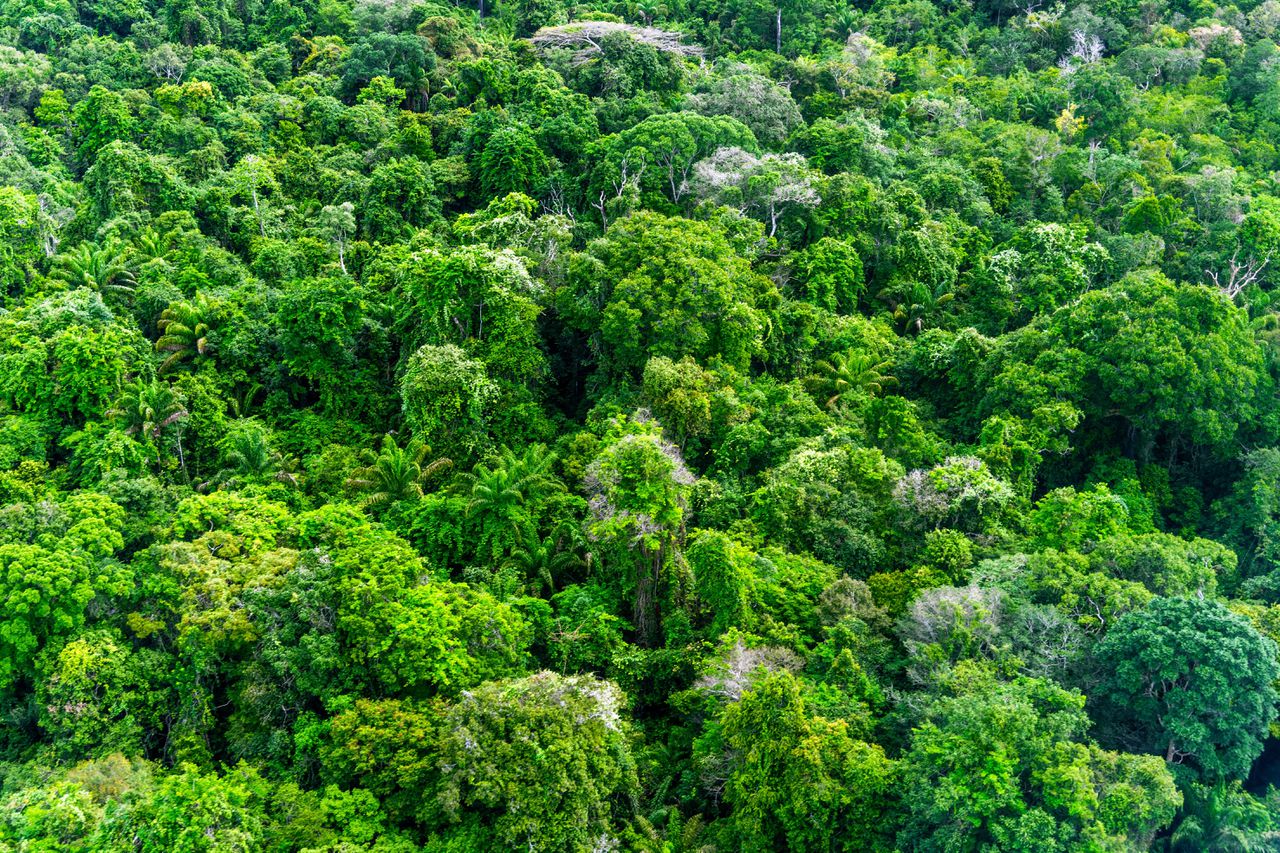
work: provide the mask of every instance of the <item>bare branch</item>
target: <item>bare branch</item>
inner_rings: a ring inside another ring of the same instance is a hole
[[[705,52],[701,46],[682,43],[683,34],[650,27],[640,27],[621,23],[601,21],[588,21],[553,27],[543,27],[529,39],[540,50],[562,49],[573,51],[572,63],[578,66],[604,55],[601,40],[610,35],[621,34],[661,51],[689,58],[701,59]]]
[[[1251,256],[1241,262],[1238,257],[1240,251],[1238,246],[1228,263],[1225,283],[1217,271],[1205,269],[1205,273],[1219,291],[1229,299],[1234,301],[1243,291],[1256,282],[1271,260],[1272,253],[1268,252],[1261,260]]]

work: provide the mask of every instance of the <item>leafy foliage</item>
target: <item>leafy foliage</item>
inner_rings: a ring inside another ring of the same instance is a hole
[[[1280,833],[1277,697],[1280,631],[1280,50],[1277,0],[1023,3],[640,0],[0,1],[0,851],[633,851],[1153,851],[1275,849]]]

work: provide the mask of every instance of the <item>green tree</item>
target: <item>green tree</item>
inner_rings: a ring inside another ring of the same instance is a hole
[[[115,241],[109,241],[103,245],[86,242],[79,245],[73,251],[59,255],[51,276],[66,283],[69,287],[82,287],[97,293],[131,293],[136,283],[133,272],[129,268],[127,254],[122,245]]]
[[[488,137],[477,161],[480,184],[485,196],[500,196],[510,193],[523,193],[536,194],[547,175],[548,167],[547,158],[539,148],[533,136],[527,128],[519,125],[510,125],[499,129]]]
[[[144,850],[170,850],[176,853],[212,853],[230,848],[252,849],[264,843],[267,837],[266,802],[270,786],[253,769],[242,765],[231,769],[223,776],[202,773],[190,764],[180,767],[176,773],[162,777],[153,789],[138,791],[109,807],[92,841],[96,849],[115,851],[140,848]]]
[[[137,380],[124,387],[110,414],[123,428],[125,434],[136,436],[149,450],[154,463],[160,466],[164,463],[168,446],[166,439],[172,436],[180,465],[185,469],[181,438],[181,425],[190,415],[180,395],[167,383],[153,378],[147,381]]]
[[[366,465],[356,470],[346,482],[347,487],[367,493],[364,503],[365,507],[376,508],[401,500],[413,500],[423,496],[423,485],[434,477],[453,466],[450,459],[442,457],[427,461],[432,454],[430,446],[415,440],[410,442],[407,448],[401,449],[391,434],[383,436],[380,451],[375,455],[369,452]]]
[[[709,224],[642,213],[615,224],[606,237],[591,246],[572,293],[562,293],[563,311],[597,339],[606,365],[620,371],[639,372],[650,356],[663,356],[676,360],[688,355],[702,362],[718,354],[727,364],[744,369],[761,351],[772,324],[766,309],[776,301],[776,289],[770,281],[752,270],[748,259],[730,240],[727,233]]]
[[[1171,836],[1172,848],[1177,851],[1203,851],[1207,853],[1226,853],[1230,851],[1264,851],[1275,841],[1274,818],[1266,805],[1246,792],[1240,780],[1221,780],[1212,786],[1190,783],[1186,790],[1187,801],[1182,818],[1175,827]]]
[[[794,850],[876,851],[892,849],[884,816],[893,809],[897,770],[879,747],[853,738],[844,720],[826,720],[808,709],[797,678],[786,672],[764,675],[736,702],[727,707],[720,722],[722,742],[730,754],[730,771],[724,794],[732,809],[730,817],[733,838],[743,851]]]
[[[1105,845],[1146,847],[1158,829],[1170,824],[1182,799],[1170,774],[1158,759],[1107,752],[1078,740],[1088,725],[1083,697],[1045,680],[1022,678],[1007,684],[963,670],[953,695],[941,695],[926,708],[922,721],[912,731],[910,748],[902,761],[903,801],[910,815],[905,829],[897,836],[899,845],[925,851],[989,847],[1004,850],[1072,850]]]
[[[6,690],[34,675],[34,664],[41,650],[63,638],[70,638],[86,623],[90,603],[98,596],[108,597],[123,595],[130,581],[128,573],[107,557],[124,546],[120,531],[123,520],[123,509],[104,497],[83,493],[69,508],[69,524],[59,539],[47,545],[15,542],[0,545],[0,687]]]
[[[806,299],[830,311],[842,314],[853,314],[866,287],[862,261],[854,247],[847,242],[831,237],[824,237],[816,242],[791,256],[791,264],[796,286]]]
[[[485,684],[466,695],[446,712],[441,754],[444,771],[441,797],[449,823],[458,825],[447,833],[478,847],[531,846],[535,849],[587,850],[617,838],[620,822],[635,810],[638,781],[628,738],[630,725],[623,715],[625,696],[615,684],[588,676],[564,677],[547,671],[522,678]]]
[[[829,409],[837,412],[859,398],[868,398],[880,395],[886,387],[896,382],[895,378],[884,373],[890,362],[873,354],[850,349],[817,364],[818,372],[812,381],[820,396],[826,396],[825,406]]]
[[[588,529],[590,536],[609,549],[600,555],[599,562],[624,599],[632,601],[632,619],[642,644],[656,644],[661,623],[662,602],[667,593],[662,586],[673,570],[677,544],[683,539],[688,487],[695,481],[676,448],[663,440],[656,424],[616,422],[614,437],[601,450],[586,471],[585,479],[592,515]]]
[[[1072,401],[1084,412],[1084,429],[1122,446],[1130,456],[1147,461],[1159,445],[1168,451],[1181,444],[1223,448],[1241,428],[1247,428],[1257,416],[1262,355],[1242,312],[1207,287],[1176,286],[1160,273],[1137,273],[1106,289],[1092,291],[1007,342],[1010,347],[1024,348],[1025,357],[1008,358],[1009,349],[992,359],[993,376],[981,408],[988,413],[1000,408],[1019,413],[1056,399]],[[1116,425],[1128,433],[1115,434]]]
[[[1094,653],[1104,675],[1097,696],[1114,737],[1132,742],[1135,747],[1161,755],[1168,763],[1188,763],[1210,780],[1245,774],[1261,750],[1267,728],[1275,718],[1277,694],[1274,683],[1279,672],[1275,643],[1259,634],[1247,621],[1216,602],[1195,599],[1155,598],[1143,609],[1125,615],[1112,626]],[[1223,697],[1232,697],[1224,706]]]
[[[464,457],[477,448],[485,432],[492,405],[496,401],[497,389],[486,373],[484,363],[469,358],[459,347],[450,344],[445,346],[423,345],[410,357],[400,386],[405,420],[418,438],[431,441],[451,458]]]
[[[169,353],[158,369],[158,373],[165,373],[187,360],[197,363],[212,356],[217,347],[210,339],[214,329],[218,304],[201,292],[192,301],[173,303],[160,314],[157,325],[161,334],[155,344],[156,351]]]
[[[0,188],[0,288],[10,297],[20,295],[35,272],[35,265],[43,254],[40,244],[40,210],[38,197],[14,187]]]
[[[77,155],[81,163],[88,165],[93,163],[100,150],[115,141],[129,142],[137,127],[137,122],[121,94],[100,85],[95,85],[82,100],[77,103],[73,111]]]
[[[470,472],[459,475],[456,486],[468,497],[467,512],[477,523],[476,550],[494,558],[509,552],[534,534],[532,513],[542,498],[551,491],[564,488],[549,471],[556,457],[541,445],[532,445],[518,455],[508,447],[501,448],[493,464],[480,463]]]

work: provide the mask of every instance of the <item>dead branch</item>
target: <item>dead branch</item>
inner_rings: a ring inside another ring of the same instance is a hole
[[[682,43],[683,34],[650,27],[642,27],[621,23],[601,21],[588,21],[553,27],[543,27],[531,37],[532,43],[540,50],[562,49],[574,52],[571,61],[574,65],[581,65],[603,55],[602,40],[611,35],[621,34],[661,51],[689,58],[701,59],[704,55],[704,50],[701,46]]]

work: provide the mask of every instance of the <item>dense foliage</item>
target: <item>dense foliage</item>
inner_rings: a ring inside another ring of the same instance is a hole
[[[1248,851],[1280,846],[1280,411],[1280,0],[1070,0],[1053,4],[999,0],[488,0],[0,0],[0,853],[27,851],[449,851]]]

